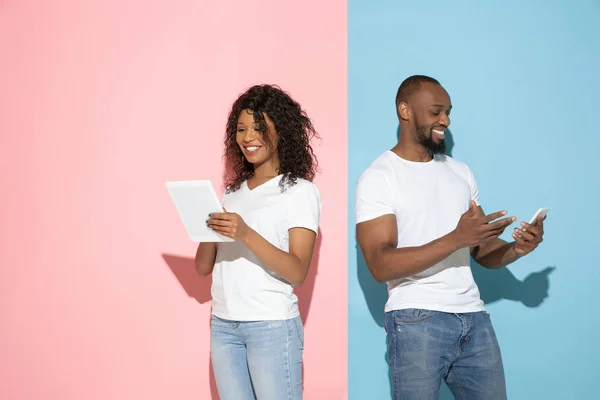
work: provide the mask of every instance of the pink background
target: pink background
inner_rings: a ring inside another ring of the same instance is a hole
[[[307,110],[324,140],[315,143],[322,171],[316,181],[323,199],[321,252],[311,268],[311,277],[300,289],[302,313],[306,323],[305,399],[341,399],[347,396],[347,91],[346,0],[289,2],[267,1],[114,0],[110,1],[1,1],[0,6],[0,175],[2,190],[0,213],[0,307],[0,398],[9,400],[40,399],[210,399],[209,348],[209,281],[198,278],[191,269],[196,244],[189,241],[163,183],[168,180],[208,178],[220,185],[222,139],[227,111],[237,95],[253,83],[277,83],[290,92]]]

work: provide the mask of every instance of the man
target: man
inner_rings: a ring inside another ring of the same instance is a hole
[[[508,243],[498,238],[517,218],[506,216],[506,210],[485,215],[478,203],[478,189],[473,173],[466,165],[444,154],[444,134],[450,124],[451,101],[448,94],[438,81],[430,77],[418,75],[407,78],[398,89],[396,103],[401,135],[398,144],[374,161],[359,179],[356,195],[357,240],[371,273],[378,282],[387,282],[389,297],[385,307],[385,325],[394,399],[438,399],[441,379],[445,380],[456,399],[506,399],[505,378],[500,350],[489,316],[485,311],[470,268],[470,256],[486,268],[502,268],[534,250],[543,239],[543,216],[533,226],[523,222],[512,234],[514,242]]]

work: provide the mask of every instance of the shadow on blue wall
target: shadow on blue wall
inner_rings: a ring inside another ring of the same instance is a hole
[[[508,267],[494,270],[487,269],[472,260],[471,264],[474,278],[479,288],[482,299],[486,305],[503,299],[521,302],[525,307],[538,307],[548,297],[549,275],[556,267],[549,266],[537,272],[532,273],[522,281],[518,280],[511,272]],[[375,281],[368,269],[360,249],[356,245],[357,265],[357,277],[373,320],[383,330],[384,307],[388,297],[386,284],[380,284]],[[452,157],[452,150],[455,142],[449,129],[446,134],[446,154]],[[453,400],[453,396],[445,384],[441,386],[439,400]],[[384,356],[387,365],[387,352]],[[391,393],[391,379],[390,381],[390,395]],[[397,133],[399,139],[399,127]]]

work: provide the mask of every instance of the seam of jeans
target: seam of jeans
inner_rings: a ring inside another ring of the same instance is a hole
[[[397,339],[396,337],[397,333],[395,327],[395,323],[392,315],[390,319],[387,322],[391,324],[391,331],[387,333],[388,341],[388,365],[391,370],[392,374],[392,381],[393,399],[395,400],[400,399],[399,385],[398,378],[398,374],[396,370],[396,353],[397,349],[396,345]]]
[[[304,335],[302,323],[300,317],[297,317],[292,320],[296,329],[296,331],[301,347],[302,351],[304,348]]]
[[[291,371],[291,335],[292,337],[291,331],[290,320],[286,320],[287,333],[286,344],[286,358],[284,363],[286,372],[286,381],[287,399],[293,400],[293,393]]]
[[[392,328],[392,331],[386,328],[386,337],[387,359],[389,368],[393,368],[393,362],[394,360],[392,352],[394,343],[394,333]],[[389,328],[388,326],[393,319],[393,315],[388,318],[387,316],[384,320],[384,326],[385,326]]]
[[[461,398],[461,400],[465,400],[465,397],[464,392],[460,384],[460,379],[458,374],[454,368],[451,368],[450,373],[454,375],[455,377],[456,385]]]

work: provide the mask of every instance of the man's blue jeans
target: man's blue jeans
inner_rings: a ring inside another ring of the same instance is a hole
[[[391,373],[393,400],[438,400],[441,380],[444,379],[456,399],[467,400],[506,400],[506,386],[501,354],[489,314],[483,311],[468,313],[449,313],[418,309],[406,309],[387,312],[385,318],[385,327],[387,335],[388,360]]]

